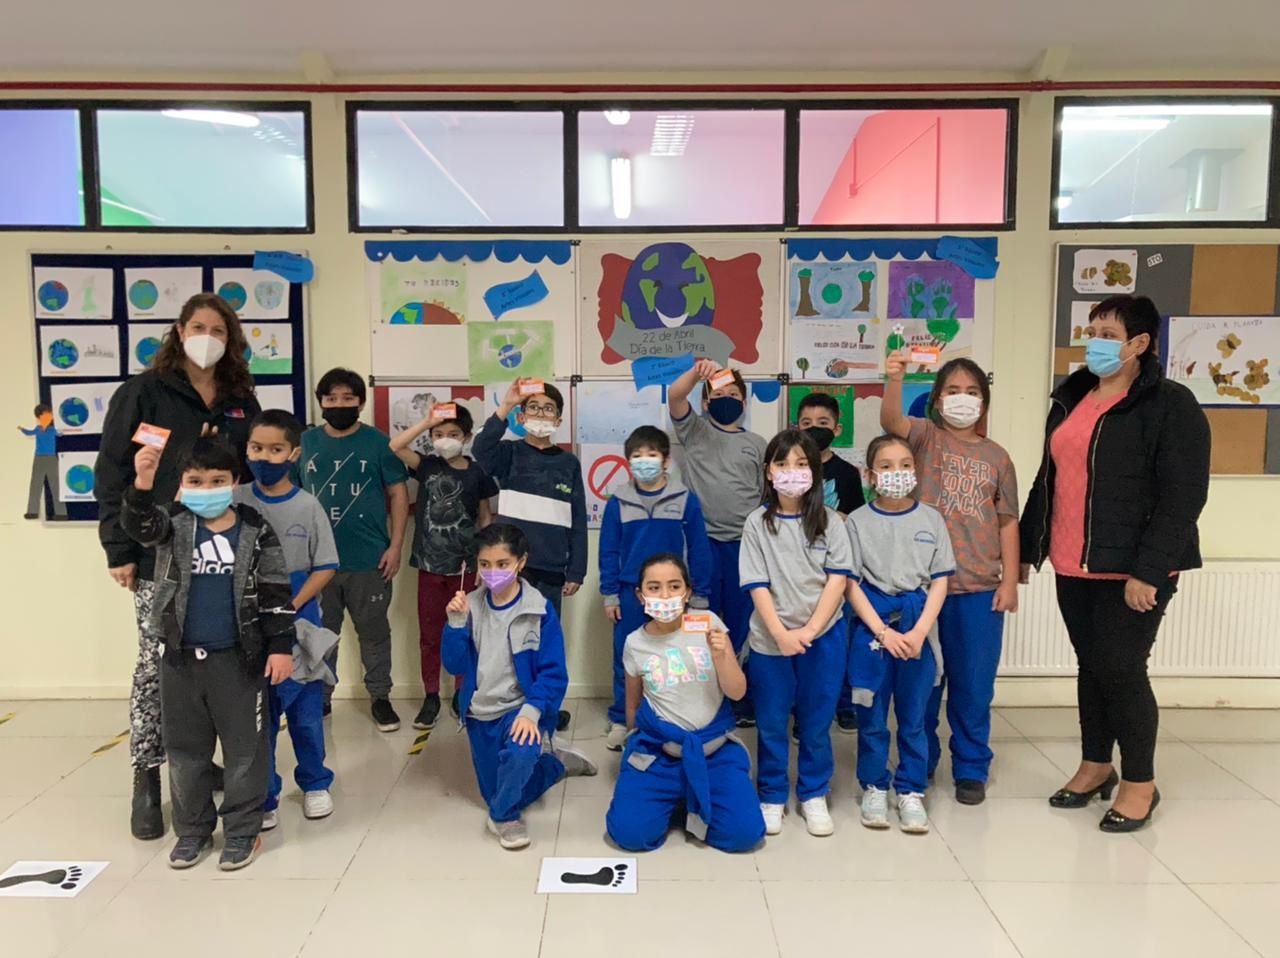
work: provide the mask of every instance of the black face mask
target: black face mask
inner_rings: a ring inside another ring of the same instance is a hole
[[[833,430],[825,427],[813,426],[805,429],[804,431],[814,442],[821,451],[825,451],[831,444],[835,438],[835,434]]]
[[[323,419],[334,429],[340,432],[346,431],[356,424],[360,413],[359,408],[354,406],[344,407],[327,407],[322,410]]]

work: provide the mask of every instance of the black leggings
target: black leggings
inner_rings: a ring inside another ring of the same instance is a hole
[[[1155,610],[1143,613],[1130,609],[1124,602],[1125,581],[1076,578],[1059,575],[1056,580],[1059,607],[1078,660],[1078,704],[1084,761],[1111,764],[1116,743],[1120,746],[1123,779],[1133,782],[1148,782],[1154,780],[1154,756],[1158,723],[1158,707],[1147,673],[1147,662],[1160,623],[1177,584],[1173,577],[1157,590]]]

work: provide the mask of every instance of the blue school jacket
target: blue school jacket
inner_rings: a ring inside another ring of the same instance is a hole
[[[606,505],[602,521],[599,552],[601,590],[606,606],[617,605],[621,588],[635,588],[639,583],[640,568],[646,559],[657,553],[670,552],[686,558],[694,594],[693,607],[707,608],[711,587],[711,553],[700,502],[696,494],[673,479],[665,487],[649,494],[629,483],[614,494]]]

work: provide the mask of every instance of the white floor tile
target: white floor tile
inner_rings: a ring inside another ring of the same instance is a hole
[[[1196,744],[1196,750],[1259,792],[1280,803],[1280,744]]]
[[[1161,728],[1187,742],[1261,742],[1280,743],[1280,709],[1258,710],[1198,709],[1167,709],[1161,711]]]
[[[73,858],[112,862],[113,880],[134,876],[172,842],[172,832],[168,831],[162,840],[140,842],[132,838],[129,828],[130,803],[127,798],[110,797],[90,798],[60,798],[44,795],[11,814],[0,826],[0,863],[7,864],[17,860],[59,860]],[[169,820],[169,808],[165,806],[166,825]]]
[[[1054,707],[1050,708],[1004,708],[996,711],[1025,737],[1032,740],[1053,739],[1071,740],[1078,743],[1080,739],[1079,714],[1076,707]],[[1165,720],[1167,716],[1175,714],[1178,710],[1166,709],[1161,711],[1161,723],[1158,733],[1159,739],[1172,739],[1177,737],[1171,728],[1166,727]]]
[[[887,882],[822,881],[765,882],[764,888],[781,956],[801,958],[830,953],[936,955],[951,958],[1012,958],[1019,954],[977,891],[967,882],[891,881]],[[849,943],[849,947],[832,949],[835,942]]]
[[[1190,745],[1175,741],[1160,741],[1155,754],[1156,779],[1164,799],[1246,799],[1263,797],[1259,792]],[[1061,781],[1051,791],[1061,787],[1077,769],[1080,761],[1080,748],[1078,743],[1042,740],[1035,744],[1062,772]]]
[[[1133,836],[1185,883],[1223,883],[1280,882],[1280,807],[1267,799],[1234,801],[1172,800],[1162,802],[1150,826]]]
[[[121,699],[103,700],[33,700],[0,705],[0,715],[15,713],[12,719],[0,725],[0,738],[23,737],[90,737],[108,739],[129,727],[128,701]]]
[[[1130,958],[1202,958],[1208,954],[1219,958],[1244,958],[1255,954],[1242,938],[1182,884],[1129,884],[1121,886],[1080,883],[983,883],[977,887],[1025,958],[1078,958],[1083,954],[1112,955]]]
[[[127,877],[115,875],[110,867],[72,899],[0,898],[0,927],[3,937],[0,948],[5,954],[27,958],[50,958],[70,944],[87,923],[104,910],[115,896],[119,895],[128,885]],[[11,861],[0,862],[0,871],[7,869]]]
[[[43,793],[89,760],[93,749],[101,744],[100,740],[89,738],[10,738],[0,739],[0,795],[25,797],[29,798]]]
[[[1267,958],[1280,958],[1280,909],[1276,908],[1280,900],[1280,884],[1219,884],[1207,885],[1197,884],[1190,887],[1214,911],[1243,937],[1250,945]]]

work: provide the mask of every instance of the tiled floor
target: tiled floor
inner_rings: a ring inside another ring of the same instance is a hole
[[[858,826],[852,772],[855,738],[837,734],[836,836],[811,839],[797,818],[755,855],[727,856],[672,835],[663,850],[640,858],[638,896],[539,896],[533,891],[543,855],[609,856],[601,831],[618,759],[604,750],[602,703],[575,702],[575,741],[601,764],[601,776],[559,784],[527,817],[535,845],[527,852],[505,853],[485,834],[464,737],[443,723],[416,757],[408,754],[415,732],[380,735],[355,703],[340,703],[329,727],[337,812],[325,822],[305,822],[296,790],[287,790],[280,828],[266,837],[266,853],[245,872],[225,876],[210,861],[190,872],[172,872],[163,861],[170,842],[136,843],[127,834],[129,775],[126,743],[93,754],[128,725],[124,702],[0,702],[0,774],[0,870],[19,859],[83,858],[112,864],[74,901],[0,899],[0,956],[175,956],[257,958],[421,954],[500,956],[653,955],[673,944],[680,956],[810,956],[837,952],[961,956],[1280,956],[1280,712],[1165,711],[1158,762],[1164,801],[1154,827],[1136,836],[1106,836],[1095,828],[1102,806],[1076,812],[1052,811],[1044,801],[1077,763],[1075,714],[1067,709],[1003,709],[994,719],[997,759],[988,802],[978,809],[958,806],[944,786],[929,793],[935,829],[925,837],[871,832]],[[292,762],[284,735],[281,765]],[[399,705],[406,719],[416,702]]]

